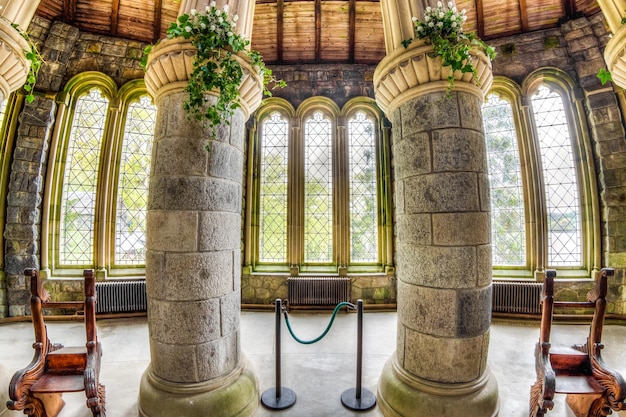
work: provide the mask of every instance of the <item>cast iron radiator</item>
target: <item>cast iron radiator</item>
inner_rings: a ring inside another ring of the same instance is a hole
[[[108,313],[131,312],[147,311],[146,285],[145,280],[129,280],[125,281],[96,282],[96,294],[97,300],[96,309],[96,313]]]
[[[288,299],[289,305],[293,305],[326,306],[335,305],[343,301],[350,301],[351,289],[351,280],[349,277],[329,276],[299,276],[297,277],[290,277],[287,279],[288,289]]]
[[[516,313],[531,314],[541,314],[541,303],[543,284],[536,282],[510,281],[493,281],[493,299],[492,312]]]

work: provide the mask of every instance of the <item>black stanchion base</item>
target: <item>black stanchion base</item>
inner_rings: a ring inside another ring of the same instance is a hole
[[[356,396],[356,388],[352,388],[343,392],[341,396],[341,401],[344,406],[349,409],[356,411],[363,411],[368,410],[372,408],[376,405],[376,398],[374,394],[370,391],[366,389],[361,389],[361,398],[357,399]]]
[[[262,394],[261,399],[262,404],[267,408],[275,410],[281,410],[286,409],[290,407],[295,404],[296,400],[296,393],[292,390],[288,388],[281,387],[281,396],[279,397],[276,396],[276,388],[275,387],[268,389]]]

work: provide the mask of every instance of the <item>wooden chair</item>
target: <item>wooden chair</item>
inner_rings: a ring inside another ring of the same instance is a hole
[[[614,275],[614,270],[607,268],[601,270],[597,275],[596,281],[585,302],[554,301],[554,279],[557,271],[547,270],[545,276],[540,336],[535,351],[537,381],[531,386],[530,405],[530,417],[541,417],[554,406],[553,399],[556,393],[567,394],[566,402],[577,417],[596,417],[611,415],[613,410],[626,410],[626,382],[620,374],[609,369],[605,364],[601,356],[601,351],[604,346],[601,341],[606,305],[607,277]],[[550,335],[554,309],[559,308],[593,308],[594,312],[590,327],[589,335],[585,344],[568,347],[552,347],[550,339]]]
[[[99,383],[101,348],[96,333],[95,307],[96,303],[94,270],[84,270],[85,301],[51,302],[49,293],[44,289],[38,271],[34,269],[26,269],[24,273],[30,278],[31,290],[30,306],[35,335],[35,341],[33,345],[35,352],[34,358],[27,367],[16,372],[9,385],[9,399],[6,406],[12,410],[23,410],[24,414],[37,417],[56,417],[64,405],[62,398],[63,392],[76,392],[85,391],[87,399],[86,404],[95,417],[105,417],[105,387]],[[87,341],[85,346],[71,347],[51,343],[48,336],[43,313],[44,309],[70,309],[84,312],[84,317]]]

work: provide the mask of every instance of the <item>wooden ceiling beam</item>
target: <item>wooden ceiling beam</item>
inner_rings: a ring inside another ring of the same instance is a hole
[[[355,63],[355,34],[356,28],[355,30],[356,22],[356,0],[349,0],[349,32],[348,36],[349,44],[349,63]]]
[[[320,62],[321,60],[321,17],[321,0],[315,0],[315,62]]]
[[[576,18],[577,11],[576,9],[576,5],[574,0],[564,0],[563,3],[563,10],[566,20],[570,20]]]
[[[120,1],[118,0],[113,0],[112,4],[111,19],[111,25],[110,32],[112,36],[116,35],[118,31],[119,9],[119,5]]]
[[[519,0],[520,19],[521,27],[522,32],[527,32],[529,27],[528,13],[526,0]]]
[[[159,40],[161,35],[161,30],[162,8],[162,0],[155,0],[154,8],[153,35],[153,43]]]
[[[284,35],[284,0],[277,0],[277,33],[276,40],[277,46],[276,44],[277,52],[277,62],[282,63],[283,61],[283,49],[284,45],[283,41]]]
[[[484,19],[483,0],[477,0],[475,1],[476,11],[477,29],[477,33],[478,37],[482,39],[483,38],[485,37],[484,25]]]
[[[77,4],[77,0],[65,0],[63,3],[63,21],[67,23],[74,23],[76,12]]]

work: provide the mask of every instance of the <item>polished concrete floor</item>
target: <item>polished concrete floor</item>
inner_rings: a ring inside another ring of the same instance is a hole
[[[255,417],[340,417],[355,416],[382,417],[378,406],[364,412],[350,411],[343,407],[340,400],[342,392],[356,386],[356,342],[357,314],[340,312],[327,336],[315,344],[307,345],[299,344],[289,335],[283,321],[282,334],[282,386],[292,389],[298,395],[295,405],[284,411],[271,411],[259,405]],[[136,406],[140,378],[149,363],[149,341],[146,318],[98,320],[98,329],[104,352],[102,360],[101,381],[107,386],[107,417],[138,417]],[[539,333],[538,322],[515,323],[494,320],[491,331],[489,365],[498,382],[501,404],[499,417],[527,417],[529,389],[535,378],[533,351]],[[275,341],[274,330],[275,316],[273,312],[253,312],[243,311],[241,317],[241,338],[243,351],[255,367],[261,393],[275,386]],[[363,375],[362,386],[375,393],[380,371],[396,347],[396,312],[366,312],[364,316]],[[4,392],[0,393],[0,399],[5,400],[8,380],[14,371],[27,365],[32,357],[33,329],[29,322],[0,324],[0,387]],[[607,325],[605,329],[603,340],[606,346],[603,356],[608,365],[626,375],[626,326]],[[317,313],[304,313],[295,311],[290,314],[290,321],[297,336],[302,339],[314,339],[324,330],[330,317],[329,312]],[[80,344],[84,341],[83,326],[78,322],[55,322],[48,323],[51,340],[71,345]],[[553,340],[568,343],[584,343],[588,326],[559,324],[554,327]],[[59,417],[87,417],[91,415],[84,405],[83,393],[64,395],[66,405]],[[555,407],[548,415],[554,417],[573,417],[561,396],[557,396]],[[16,412],[0,411],[2,417],[24,415]],[[626,411],[619,414],[625,417]]]

